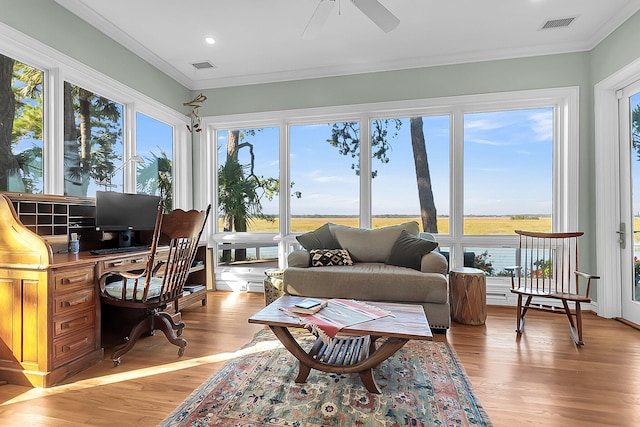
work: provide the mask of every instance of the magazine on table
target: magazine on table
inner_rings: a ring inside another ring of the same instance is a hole
[[[393,316],[393,314],[372,305],[354,300],[344,299],[331,299],[324,301],[308,298],[285,310],[296,316],[300,317],[303,324],[309,327],[321,336],[332,338],[344,327],[353,325],[388,316]],[[315,312],[300,312],[295,310],[315,310]]]

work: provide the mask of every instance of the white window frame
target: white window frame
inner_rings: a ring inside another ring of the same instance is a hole
[[[450,248],[452,265],[462,260],[464,247],[515,247],[518,236],[464,236],[463,231],[463,217],[454,213],[463,206],[463,118],[465,113],[541,108],[554,108],[553,185],[553,230],[578,229],[579,139],[579,87],[532,90],[379,103],[206,117],[202,119],[205,144],[201,144],[202,169],[206,171],[206,185],[201,188],[200,198],[213,205],[217,213],[217,164],[216,151],[218,130],[280,126],[280,182],[289,182],[289,126],[332,122],[359,121],[361,130],[360,193],[360,223],[363,228],[371,226],[371,157],[370,132],[372,120],[383,118],[441,115],[451,115],[450,179],[451,183],[450,211],[451,215],[450,234],[437,237],[441,245]],[[290,189],[284,185],[280,198],[280,229],[278,233],[223,233],[211,231],[208,242],[213,246],[221,242],[279,242],[279,268],[286,268],[286,255],[296,243],[296,233],[290,233]],[[216,268],[216,283],[220,289],[261,291],[264,274],[261,268],[248,267],[225,271]],[[495,304],[513,303],[505,284],[499,282],[491,292],[496,295]]]
[[[135,154],[135,114],[139,112],[165,123],[173,127],[173,187],[174,207],[187,209],[193,207],[191,165],[192,159],[191,136],[186,127],[190,120],[186,116],[107,76],[0,22],[0,53],[44,71],[44,106],[43,140],[44,162],[43,169],[44,193],[62,195],[64,191],[63,107],[64,103],[63,85],[65,81],[92,91],[106,98],[123,105],[123,158],[127,159]],[[125,171],[123,191],[136,192],[136,175],[134,166],[129,164]]]

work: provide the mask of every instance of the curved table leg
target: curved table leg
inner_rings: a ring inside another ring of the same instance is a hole
[[[357,363],[347,364],[334,364],[322,362],[313,356],[317,353],[317,349],[313,349],[308,353],[298,344],[286,327],[276,326],[269,326],[284,346],[300,363],[299,373],[295,381],[299,383],[305,382],[312,368],[325,372],[334,373],[358,373],[367,390],[372,393],[380,394],[381,390],[376,383],[373,374],[373,369],[396,352],[409,341],[408,339],[398,338],[387,338],[382,345],[376,348],[374,342],[377,337],[372,337],[370,345],[366,349],[362,349],[364,354]]]

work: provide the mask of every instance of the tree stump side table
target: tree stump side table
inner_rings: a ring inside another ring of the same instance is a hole
[[[485,324],[487,314],[486,307],[486,278],[484,273],[481,269],[463,267],[451,269],[449,274],[451,315],[453,320],[459,323],[473,325],[481,325]]]

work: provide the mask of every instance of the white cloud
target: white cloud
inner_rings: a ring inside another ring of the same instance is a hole
[[[496,120],[491,120],[481,119],[479,120],[465,120],[464,125],[465,130],[492,130],[502,128],[503,124]]]
[[[506,146],[511,145],[510,143],[501,141],[492,140],[477,138],[469,138],[465,137],[465,143],[472,143],[481,145],[500,146]]]
[[[529,119],[532,123],[531,127],[536,137],[535,139],[538,141],[548,141],[552,139],[553,135],[553,116],[548,112],[540,112],[531,115]]]

